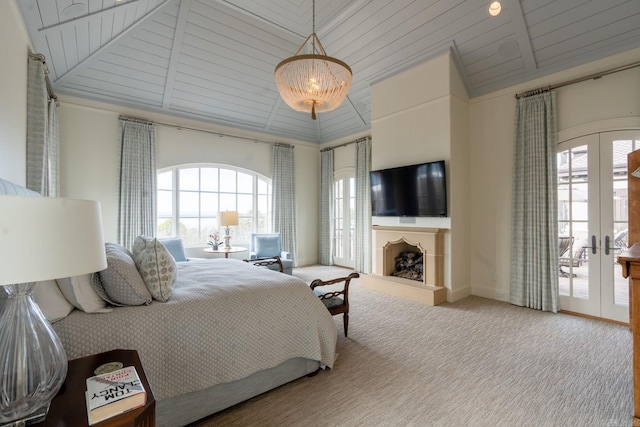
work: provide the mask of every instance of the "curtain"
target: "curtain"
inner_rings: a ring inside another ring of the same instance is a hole
[[[371,149],[371,139],[367,138],[356,143],[356,175],[355,183],[356,187],[355,220],[355,241],[354,268],[356,272],[371,273],[371,212],[370,189]]]
[[[273,226],[273,231],[281,234],[282,250],[290,252],[292,255],[294,266],[297,266],[296,218],[295,199],[294,170],[294,159],[293,146],[282,144],[275,144],[273,150],[273,158],[272,171],[273,175],[272,186]]]
[[[320,186],[321,198],[320,203],[319,246],[319,263],[323,265],[333,265],[334,224],[333,176],[334,170],[334,154],[333,150],[326,150],[321,152],[321,179]]]
[[[135,238],[140,235],[156,236],[156,195],[157,191],[156,164],[156,151],[155,128],[152,124],[120,119],[120,166],[118,220],[118,242],[131,250]]]
[[[558,240],[557,217],[557,164],[556,155],[557,135],[556,102],[555,91],[541,94],[517,100],[515,119],[515,138],[512,201],[511,282],[510,299],[512,304],[555,313],[558,309]]]
[[[58,128],[55,99],[49,99],[46,81],[47,69],[42,59],[37,57],[29,56],[28,61],[27,106],[26,181],[26,186],[44,196],[56,197],[60,194],[59,173],[59,145]]]

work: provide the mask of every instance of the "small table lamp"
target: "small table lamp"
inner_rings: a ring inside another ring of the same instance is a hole
[[[0,364],[0,425],[20,426],[33,424],[44,420],[51,402],[64,382],[67,371],[67,358],[59,338],[34,301],[31,295],[35,282],[80,275],[100,271],[107,268],[99,202],[61,198],[18,196],[0,196],[0,259],[2,263],[0,270],[0,284],[7,292],[8,298],[0,315]]]
[[[229,227],[238,225],[238,215],[237,211],[221,211],[218,216],[219,220],[219,225],[225,227],[224,248],[231,248],[230,241],[230,231]]]

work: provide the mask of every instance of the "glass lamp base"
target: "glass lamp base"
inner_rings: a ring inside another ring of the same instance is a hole
[[[68,368],[66,355],[59,339],[33,299],[31,294],[34,283],[4,286],[8,291],[8,298],[0,315],[0,359],[2,366],[0,373],[0,426],[27,426],[44,420],[48,411],[50,403],[64,382]]]
[[[48,412],[49,404],[47,404],[46,407],[42,408],[35,413],[25,418],[19,420],[15,420],[10,422],[6,424],[1,424],[0,427],[20,427],[29,426],[44,421]]]

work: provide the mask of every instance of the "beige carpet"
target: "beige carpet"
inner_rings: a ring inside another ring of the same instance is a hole
[[[630,425],[633,410],[632,381],[632,336],[627,327],[561,314],[550,314],[478,297],[468,297],[456,303],[432,307],[361,288],[356,280],[350,293],[351,309],[349,338],[343,337],[341,317],[336,317],[339,356],[333,369],[321,372],[314,377],[300,379],[196,423],[197,427],[228,426],[595,426],[609,427]],[[314,278],[327,278],[349,274],[349,270],[332,267],[309,267],[294,270],[294,274],[309,282]]]

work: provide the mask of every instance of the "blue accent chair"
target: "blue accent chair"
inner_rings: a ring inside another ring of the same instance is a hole
[[[279,233],[252,233],[250,243],[250,261],[259,258],[268,258],[276,256],[279,256],[281,261],[284,273],[292,275],[293,262],[290,252],[282,251],[281,238]],[[279,266],[275,264],[267,266],[267,268],[278,271]]]
[[[158,238],[157,240],[165,246],[165,247],[172,256],[176,262],[183,262],[199,260],[204,258],[191,258],[187,257],[184,248],[182,240],[180,237],[167,237],[165,238]]]

